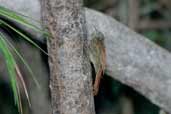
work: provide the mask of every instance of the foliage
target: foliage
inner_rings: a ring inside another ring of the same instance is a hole
[[[17,23],[35,31],[45,35],[46,37],[48,34],[48,33],[43,31],[39,28],[35,26],[28,22],[25,18],[30,18],[25,16],[10,10],[0,6],[0,45],[0,51],[5,59],[8,72],[10,78],[10,82],[12,90],[13,91],[15,104],[16,104],[20,113],[22,113],[22,107],[20,95],[19,84],[20,82],[22,86],[23,86],[25,94],[27,98],[29,104],[31,107],[30,99],[29,101],[29,96],[27,90],[27,88],[21,73],[13,54],[11,51],[15,52],[15,53],[24,64],[30,73],[37,86],[39,87],[39,85],[36,79],[35,78],[34,74],[29,66],[22,56],[12,44],[5,36],[2,31],[3,28],[7,28],[11,31],[12,31],[21,36],[21,37],[18,38],[23,38],[34,46],[40,49],[43,53],[47,54],[46,52],[27,36],[19,30],[11,25],[7,22],[4,20],[6,19],[13,22]]]

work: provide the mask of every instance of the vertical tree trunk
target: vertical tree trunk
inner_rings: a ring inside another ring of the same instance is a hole
[[[85,28],[85,21],[84,14],[82,6],[82,0],[41,0],[42,6],[43,19],[49,30],[52,35],[48,42],[49,63],[50,71],[50,80],[51,98],[52,104],[53,114],[95,114],[94,107],[94,103],[93,99],[92,90],[90,67],[87,56],[86,51],[86,42],[87,40]]]

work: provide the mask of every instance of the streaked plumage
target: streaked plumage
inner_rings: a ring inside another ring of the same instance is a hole
[[[98,32],[99,33],[96,33],[92,35],[92,39],[89,44],[89,57],[91,62],[92,62],[95,69],[96,75],[95,81],[93,87],[94,91],[94,95],[97,95],[98,93],[100,82],[102,76],[103,76],[106,64],[106,55],[104,41],[104,37],[102,33]]]

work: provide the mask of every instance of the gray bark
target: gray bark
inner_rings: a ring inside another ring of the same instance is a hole
[[[98,13],[92,10],[86,10],[87,25],[89,37],[91,40],[91,34],[95,31],[94,27],[95,27],[104,34],[105,38],[105,42],[107,57],[107,66],[106,73],[110,76],[119,81],[125,84],[130,86],[149,99],[155,104],[169,112],[171,112],[171,95],[170,97],[171,91],[171,54],[167,51],[158,46],[144,37],[136,33],[125,27],[121,24],[117,22],[113,19],[100,13]]]
[[[86,52],[87,39],[85,27],[85,21],[84,12],[82,9],[82,0],[42,0],[41,2],[43,18],[44,23],[48,28],[52,36],[48,41],[49,66],[50,68],[50,82],[51,98],[53,114],[95,114],[93,97],[92,90],[92,84],[90,68],[91,68]]]
[[[106,16],[102,14],[92,10],[86,9],[86,16],[88,35],[90,41],[91,37],[91,34],[95,31],[94,27],[95,28],[103,33],[105,37],[105,41],[107,54],[107,66],[106,73],[110,76],[116,79],[125,84],[130,86],[145,96],[151,101],[155,104],[169,112],[171,112],[171,75],[170,77],[171,71],[171,54],[167,51],[161,48],[155,44],[151,42],[144,37],[139,35],[116,21],[110,17]],[[22,7],[21,3],[19,7]],[[34,7],[30,7],[31,10]]]

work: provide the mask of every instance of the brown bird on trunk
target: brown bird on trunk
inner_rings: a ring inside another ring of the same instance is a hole
[[[106,65],[106,54],[104,42],[104,37],[102,33],[97,31],[96,33],[92,34],[92,39],[90,40],[89,47],[89,57],[91,62],[92,62],[95,69],[96,77],[95,76],[95,81],[93,87],[93,94],[96,95],[98,94],[100,82],[101,81],[101,77],[103,76]]]

